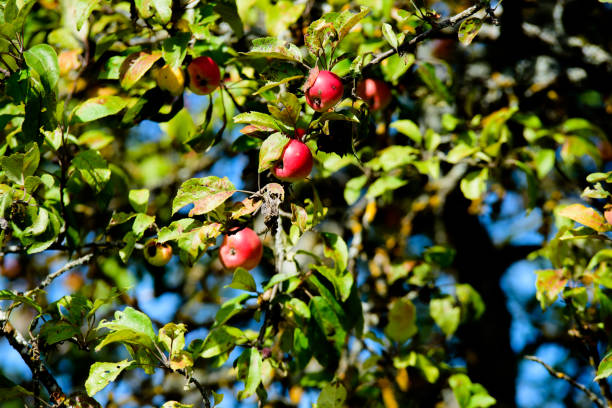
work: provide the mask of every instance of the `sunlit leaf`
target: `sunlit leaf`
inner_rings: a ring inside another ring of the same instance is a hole
[[[85,383],[86,390],[89,396],[93,396],[107,386],[111,382],[115,380],[124,369],[131,366],[135,361],[124,360],[116,363],[108,362],[107,363],[101,362],[97,362],[92,365],[90,369],[89,375]]]

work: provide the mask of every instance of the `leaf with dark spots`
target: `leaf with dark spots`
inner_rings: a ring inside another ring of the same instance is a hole
[[[214,176],[189,179],[182,184],[176,196],[173,201],[172,210],[173,214],[185,206],[193,203],[194,207],[189,214],[190,216],[204,214],[215,209],[230,197],[236,190],[227,177],[221,178]]]

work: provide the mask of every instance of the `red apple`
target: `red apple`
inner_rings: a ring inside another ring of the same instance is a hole
[[[218,66],[214,60],[207,56],[203,56],[196,58],[189,64],[187,68],[190,80],[190,89],[195,93],[201,95],[207,95],[214,91],[219,85],[221,81],[220,72]]]
[[[159,243],[156,238],[151,238],[145,243],[144,250],[144,257],[151,265],[160,267],[166,265],[170,260],[172,256],[172,247],[165,243]]]
[[[220,261],[226,269],[232,270],[241,267],[249,270],[255,268],[259,263],[263,254],[263,246],[261,241],[257,234],[251,229],[247,227],[236,232],[231,231],[225,236],[222,244],[219,250]]]
[[[316,111],[321,112],[327,111],[338,103],[341,99],[343,95],[343,87],[341,79],[335,74],[329,71],[313,69],[310,74],[305,86],[305,95],[307,103]]]
[[[391,101],[391,92],[389,87],[384,81],[377,79],[372,79],[368,78],[359,82],[357,88],[357,92],[358,96],[367,102],[372,112],[384,109]]]
[[[309,176],[313,166],[313,159],[311,151],[306,144],[296,139],[292,139],[285,147],[282,153],[280,161],[272,168],[272,172],[276,178],[284,181],[293,182],[301,180]]]

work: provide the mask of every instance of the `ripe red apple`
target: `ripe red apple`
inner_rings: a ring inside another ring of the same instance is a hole
[[[170,260],[172,256],[172,247],[165,243],[159,243],[156,238],[151,238],[145,243],[144,250],[144,257],[151,265],[156,266],[163,266],[167,264]]]
[[[195,93],[201,95],[207,95],[214,91],[219,85],[221,81],[219,67],[213,59],[207,56],[201,56],[196,58],[189,64],[187,68],[190,80],[190,89]]]
[[[241,267],[249,270],[255,268],[259,263],[263,254],[263,246],[261,241],[257,234],[251,229],[247,227],[236,232],[231,231],[225,236],[219,251],[220,261],[226,269],[232,270]]]
[[[367,79],[360,81],[357,87],[357,92],[358,96],[367,102],[372,112],[384,109],[391,101],[391,91],[387,84],[383,80],[367,78]]]
[[[306,144],[296,139],[292,139],[285,147],[282,153],[280,161],[272,168],[272,172],[276,178],[284,181],[293,182],[299,181],[307,177],[311,172],[313,165],[313,159],[311,151]]]
[[[309,105],[316,111],[321,112],[327,111],[338,103],[341,99],[343,95],[343,87],[341,79],[335,74],[329,71],[323,70],[313,69],[308,78],[304,87],[306,100]]]

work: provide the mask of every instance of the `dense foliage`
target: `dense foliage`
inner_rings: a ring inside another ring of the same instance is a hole
[[[466,407],[514,406],[519,361],[530,358],[572,389],[550,398],[580,406],[611,406],[612,396],[607,378],[612,374],[612,307],[611,190],[612,58],[610,1],[407,1],[133,0],[0,0],[0,235],[2,258],[0,285],[0,346],[19,355],[30,371],[25,378],[0,363],[0,401],[3,407],[40,406],[69,407],[125,406],[204,407],[237,405],[343,407]],[[518,349],[510,344],[511,316],[499,281],[507,267],[524,258],[537,265],[534,294],[522,305],[540,331]],[[557,344],[568,350],[567,365],[552,366],[535,354],[543,344]]]

